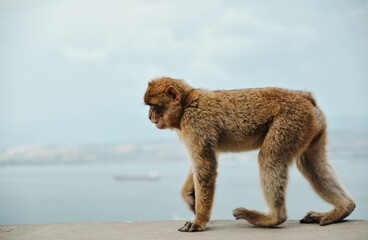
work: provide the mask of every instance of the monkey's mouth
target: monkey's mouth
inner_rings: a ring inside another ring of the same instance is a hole
[[[153,122],[158,129],[163,129],[164,127],[164,125],[162,121],[160,120],[155,121]]]

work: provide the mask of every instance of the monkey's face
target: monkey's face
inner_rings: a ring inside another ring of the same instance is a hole
[[[157,128],[161,129],[170,128],[180,128],[180,113],[182,108],[181,101],[181,95],[177,89],[171,85],[167,86],[161,85],[156,82],[150,82],[145,94],[144,99],[145,104],[150,106],[148,117],[151,122],[155,124]]]
[[[166,125],[163,117],[164,115],[164,108],[165,107],[154,104],[149,104],[150,107],[148,116],[151,121],[151,122],[155,124],[157,128],[162,129],[166,128]]]

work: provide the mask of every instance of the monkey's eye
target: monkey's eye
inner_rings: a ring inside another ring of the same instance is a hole
[[[155,104],[148,104],[149,106],[154,108],[156,110],[161,110],[164,108],[162,106]]]

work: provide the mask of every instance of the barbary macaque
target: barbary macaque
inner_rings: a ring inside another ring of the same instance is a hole
[[[311,94],[307,92],[282,89],[278,88],[265,88],[219,91],[212,91],[201,89],[194,89],[182,80],[173,79],[168,77],[160,77],[149,82],[144,98],[145,105],[149,105],[149,119],[160,129],[170,129],[175,130],[179,138],[190,152],[191,166],[187,177],[181,191],[182,198],[190,210],[195,213],[195,222],[187,222],[179,231],[186,232],[203,231],[210,219],[211,212],[214,196],[217,171],[217,152],[236,152],[259,149],[258,160],[262,192],[269,211],[263,212],[241,208],[234,209],[233,214],[236,219],[244,219],[255,226],[270,227],[283,223],[287,218],[285,202],[285,195],[288,178],[288,169],[295,159],[297,167],[302,174],[309,182],[316,193],[324,200],[334,206],[333,210],[325,213],[313,212],[308,212],[300,223],[319,223],[321,226],[338,222],[347,217],[355,209],[355,202],[343,186],[335,170],[331,165],[326,155],[326,142],[327,132],[325,115],[320,108]]]

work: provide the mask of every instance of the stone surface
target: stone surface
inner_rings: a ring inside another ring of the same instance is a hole
[[[7,240],[88,240],[122,240],[126,239],[139,240],[151,239],[170,240],[176,240],[187,239],[194,240],[199,239],[203,240],[210,239],[237,239],[241,240],[254,239],[260,240],[265,239],[269,240],[274,239],[292,240],[299,239],[316,239],[321,240],[326,239],[332,239],[337,240],[341,239],[368,240],[368,221],[362,220],[351,220],[322,227],[316,224],[301,224],[297,221],[288,221],[278,227],[272,228],[261,228],[252,226],[241,220],[213,220],[207,226],[206,231],[202,232],[189,233],[179,232],[178,229],[184,225],[186,221],[175,221],[132,222],[114,222],[92,223],[60,223],[30,224],[0,225],[0,240]]]

